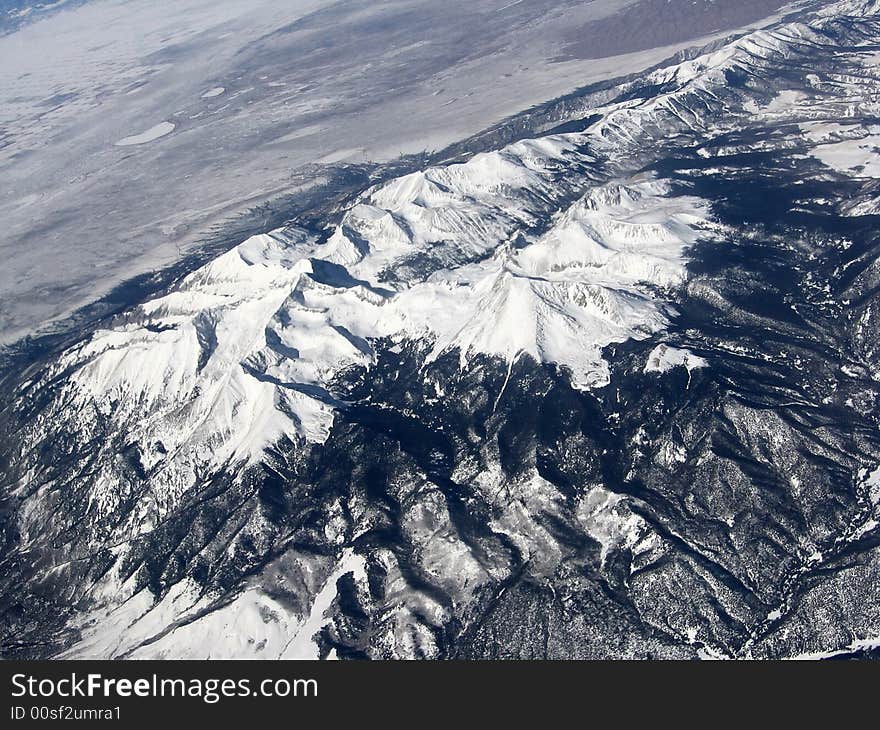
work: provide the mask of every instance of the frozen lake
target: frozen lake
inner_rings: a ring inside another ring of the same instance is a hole
[[[116,146],[129,146],[145,144],[161,138],[172,132],[175,128],[175,124],[168,122],[162,122],[139,134],[126,137],[116,142]]]

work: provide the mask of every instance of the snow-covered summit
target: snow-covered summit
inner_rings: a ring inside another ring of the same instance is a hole
[[[327,237],[294,226],[248,240],[186,278],[173,292],[136,308],[120,322],[64,355],[58,367],[71,373],[62,402],[74,402],[83,431],[109,419],[136,444],[143,468],[154,474],[151,484],[159,515],[207,471],[231,462],[252,462],[280,438],[319,444],[326,438],[340,404],[332,386],[338,373],[353,366],[370,367],[377,338],[419,342],[434,356],[457,349],[462,369],[477,355],[499,356],[511,363],[523,354],[567,369],[576,388],[591,388],[608,382],[602,347],[663,330],[668,312],[661,293],[683,282],[688,246],[715,233],[706,204],[654,176],[633,173],[652,153],[650,140],[704,132],[711,123],[718,135],[754,112],[753,92],[729,83],[730,72],[762,73],[820,43],[822,22],[837,22],[832,18],[756,31],[699,57],[656,71],[648,81],[659,90],[646,98],[625,98],[597,110],[598,120],[582,132],[522,140],[497,151],[478,154],[464,163],[436,166],[383,183],[355,199]],[[97,481],[94,502],[109,511],[126,494],[111,466]]]
[[[576,387],[599,386],[608,380],[600,349],[605,345],[657,331],[665,325],[664,305],[654,294],[655,287],[672,287],[684,280],[684,252],[706,229],[704,207],[688,196],[669,197],[667,185],[653,179],[601,184],[554,213],[554,222],[541,233],[524,233],[538,214],[555,203],[546,170],[572,152],[570,144],[562,140],[541,143],[552,155],[515,165],[506,161],[492,168],[497,177],[485,176],[489,156],[464,165],[445,176],[460,182],[426,206],[424,177],[394,181],[355,205],[323,245],[299,228],[255,236],[187,277],[175,291],[139,307],[116,327],[98,332],[87,344],[68,353],[59,367],[75,369],[69,388],[86,427],[94,411],[117,422],[139,446],[145,468],[156,468],[170,480],[164,498],[186,490],[202,464],[220,465],[230,460],[252,460],[281,436],[320,443],[329,431],[336,405],[332,385],[338,372],[355,365],[369,367],[373,358],[372,342],[379,338],[428,342],[436,355],[458,349],[463,367],[478,353],[514,360],[522,354],[569,368]],[[433,264],[408,269],[411,259],[434,254]],[[110,473],[104,495],[116,494]],[[535,147],[521,143],[516,149],[531,152]]]

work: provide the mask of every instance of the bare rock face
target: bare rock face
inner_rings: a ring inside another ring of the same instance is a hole
[[[844,2],[784,18],[769,29],[740,35],[642,77],[596,88],[525,118],[531,133],[497,148],[388,179],[241,244],[65,347],[9,362],[0,417],[0,490],[4,547],[0,569],[0,617],[4,655],[35,657],[641,658],[838,656],[871,654],[880,640],[880,450],[877,329],[880,5]]]

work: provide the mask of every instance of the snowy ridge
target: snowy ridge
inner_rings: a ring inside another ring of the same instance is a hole
[[[372,341],[378,338],[434,341],[432,358],[457,348],[463,368],[477,354],[497,355],[512,361],[522,353],[569,368],[576,387],[593,387],[608,381],[600,349],[608,344],[656,332],[665,325],[664,306],[647,287],[674,287],[684,279],[684,250],[709,230],[701,202],[687,196],[670,197],[663,182],[646,179],[596,186],[560,213],[546,231],[514,246],[509,240],[515,225],[530,216],[528,205],[515,207],[516,195],[541,189],[543,178],[531,169],[538,158],[524,156],[522,165],[509,167],[505,159],[487,173],[488,155],[475,161],[476,175],[464,164],[447,176],[447,191],[456,175],[458,196],[449,198],[428,175],[395,181],[355,206],[324,245],[297,229],[256,236],[187,277],[176,291],[139,307],[122,325],[97,333],[88,343],[67,355],[60,367],[76,369],[69,386],[84,430],[100,416],[114,420],[138,446],[141,467],[154,476],[155,500],[141,500],[134,522],[148,530],[151,509],[160,517],[197,479],[202,468],[257,459],[264,448],[282,437],[321,443],[327,436],[334,414],[333,377],[345,368],[372,363]],[[403,271],[416,252],[435,254],[439,257],[460,257],[469,263],[430,272],[420,281],[392,279],[386,273]],[[98,512],[113,511],[126,492],[111,468],[98,479],[94,497]],[[559,156],[566,143],[548,140],[540,146]],[[519,149],[530,154],[535,146],[520,144]],[[437,208],[423,208],[429,195]],[[381,199],[390,209],[375,207]]]
[[[746,35],[725,48],[655,73],[650,81],[669,90],[645,100],[629,100],[598,110],[603,117],[585,132],[525,140],[464,162],[413,173],[370,190],[354,203],[323,244],[316,235],[295,228],[255,237],[187,277],[175,291],[135,309],[123,322],[67,354],[58,368],[73,370],[63,401],[77,404],[77,426],[87,433],[108,418],[136,444],[141,468],[150,476],[151,494],[141,498],[132,523],[145,530],[198,481],[199,475],[230,462],[253,462],[278,438],[320,443],[327,437],[337,406],[331,383],[347,367],[371,365],[375,338],[432,342],[432,357],[457,348],[463,368],[479,353],[512,360],[523,354],[568,368],[575,386],[588,389],[608,382],[600,350],[608,344],[661,331],[667,314],[656,293],[683,282],[686,248],[713,231],[703,202],[675,193],[662,180],[619,178],[624,162],[631,170],[646,153],[646,133],[666,137],[701,129],[708,117],[737,124],[736,108],[748,114],[748,90],[729,90],[725,73],[738,69],[755,73],[822,40],[819,30],[797,23]],[[110,513],[127,493],[111,465],[95,481],[93,500],[99,513]]]

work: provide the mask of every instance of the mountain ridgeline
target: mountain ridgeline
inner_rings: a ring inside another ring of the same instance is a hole
[[[4,657],[203,658],[753,658],[871,656],[880,644],[880,358],[877,305],[880,280],[880,4],[850,1],[798,13],[608,88],[543,134],[376,184],[318,218],[252,237],[63,349],[8,368],[0,422],[0,635]]]

